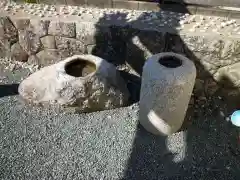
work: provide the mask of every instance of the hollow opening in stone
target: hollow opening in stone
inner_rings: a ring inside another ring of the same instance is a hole
[[[182,64],[182,60],[181,60],[178,58],[174,56],[168,55],[170,56],[165,56],[160,58],[158,61],[160,64],[168,68],[176,68],[181,66]]]
[[[84,77],[96,71],[96,65],[93,63],[87,60],[81,59],[77,58],[79,59],[75,59],[70,62],[68,62],[65,66],[65,70],[67,74],[75,77]]]

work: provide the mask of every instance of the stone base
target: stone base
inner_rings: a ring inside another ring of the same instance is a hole
[[[98,57],[90,55],[75,55],[53,65],[45,67],[29,76],[29,77],[22,81],[19,87],[19,93],[27,102],[39,105],[43,105],[54,104],[66,107],[76,107],[79,112],[90,112],[115,108],[124,106],[128,104],[129,93],[123,80],[113,65]]]

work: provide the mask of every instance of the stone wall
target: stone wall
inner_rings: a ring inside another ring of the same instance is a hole
[[[219,37],[188,35],[178,35],[174,33],[154,31],[152,30],[142,30],[128,26],[119,26],[108,24],[103,25],[85,22],[57,21],[55,20],[13,18],[5,17],[0,17],[0,57],[8,56],[12,61],[20,61],[41,66],[41,67],[52,64],[74,54],[79,54],[90,53],[101,57],[116,65],[118,69],[122,71],[124,78],[128,81],[134,81],[139,79],[145,59],[153,54],[166,51],[171,51],[183,54],[195,62],[198,72],[196,84],[194,92],[196,96],[210,97],[219,91],[228,97],[235,97],[239,95],[240,81],[240,41],[238,38],[232,39]]]

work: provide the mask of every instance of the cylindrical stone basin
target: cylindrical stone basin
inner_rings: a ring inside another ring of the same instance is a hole
[[[191,96],[195,82],[196,74],[196,69],[194,63],[187,58],[179,54],[169,52],[154,55],[147,60],[143,68],[142,79],[141,91],[140,96],[140,107],[139,120],[141,125],[148,131],[154,134],[159,135],[169,135],[178,131],[182,126]]]
[[[56,104],[64,106],[77,107],[78,112],[90,112],[111,109],[127,105],[129,96],[128,90],[124,81],[114,66],[103,59],[99,57],[91,55],[75,55],[57,63],[44,68],[34,73],[24,80],[21,83],[19,87],[19,94],[26,100],[32,103],[39,104]]]

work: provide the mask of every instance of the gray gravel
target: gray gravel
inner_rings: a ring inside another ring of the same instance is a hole
[[[58,179],[132,179],[198,179],[210,180],[215,179],[240,179],[239,148],[237,140],[237,130],[230,125],[222,116],[223,112],[218,109],[206,117],[206,109],[201,109],[189,114],[187,119],[190,117],[185,129],[167,138],[160,137],[156,137],[146,132],[138,123],[138,103],[124,108],[87,114],[75,114],[71,112],[67,112],[57,109],[36,107],[32,108],[23,103],[16,93],[17,83],[28,74],[28,71],[23,69],[11,71],[6,71],[1,68],[0,80],[1,80],[0,90],[0,179],[8,180],[13,179]],[[222,104],[222,100],[216,99],[210,102],[214,108],[215,103]]]

